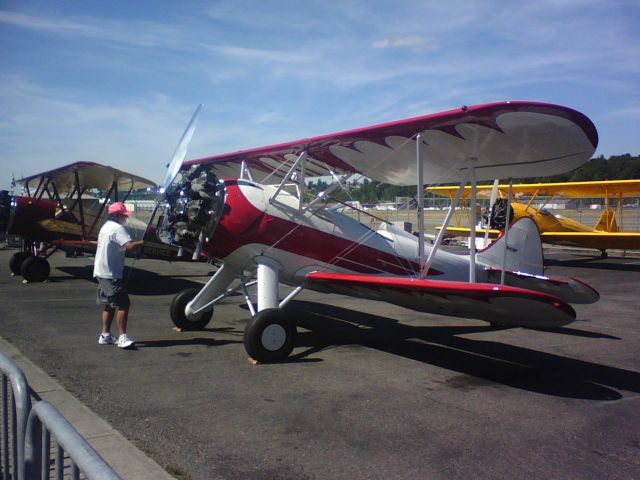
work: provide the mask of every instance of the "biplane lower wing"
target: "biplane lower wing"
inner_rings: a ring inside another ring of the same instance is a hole
[[[603,250],[608,249],[636,250],[640,249],[640,232],[542,232],[541,237],[543,242],[551,244],[587,248],[591,248]]]
[[[401,277],[378,276],[320,272],[314,272],[307,275],[307,287],[329,293],[338,293],[373,300],[389,302],[410,309],[435,314],[478,319],[501,324],[528,327],[553,327],[567,324],[575,320],[576,314],[573,308],[566,302],[555,296],[520,288],[483,283],[471,283],[452,281],[439,281]]]

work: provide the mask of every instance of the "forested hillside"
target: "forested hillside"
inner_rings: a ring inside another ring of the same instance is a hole
[[[540,177],[522,180],[529,182],[555,182],[578,181],[612,180],[633,179],[640,179],[640,156],[632,156],[628,154],[609,157],[607,160],[602,156],[595,158],[578,168],[565,174],[549,177]]]

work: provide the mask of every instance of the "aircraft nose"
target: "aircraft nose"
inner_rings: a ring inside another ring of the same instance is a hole
[[[25,236],[32,234],[37,222],[45,219],[54,218],[57,205],[56,201],[47,199],[22,196],[13,196],[10,201],[10,210],[7,228],[7,232],[12,235]]]

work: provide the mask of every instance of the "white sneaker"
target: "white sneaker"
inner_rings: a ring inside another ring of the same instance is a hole
[[[126,334],[121,334],[118,339],[118,343],[117,344],[119,348],[121,348],[125,349],[134,346],[135,342]]]
[[[102,345],[114,344],[117,342],[117,338],[113,335],[110,333],[101,333],[99,337],[98,343]]]

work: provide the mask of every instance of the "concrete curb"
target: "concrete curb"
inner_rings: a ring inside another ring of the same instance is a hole
[[[176,480],[169,474],[154,461],[124,437],[109,424],[83,404],[40,368],[34,364],[9,342],[0,336],[0,350],[17,364],[25,373],[29,386],[43,399],[48,401],[54,405],[74,427],[124,480]]]

